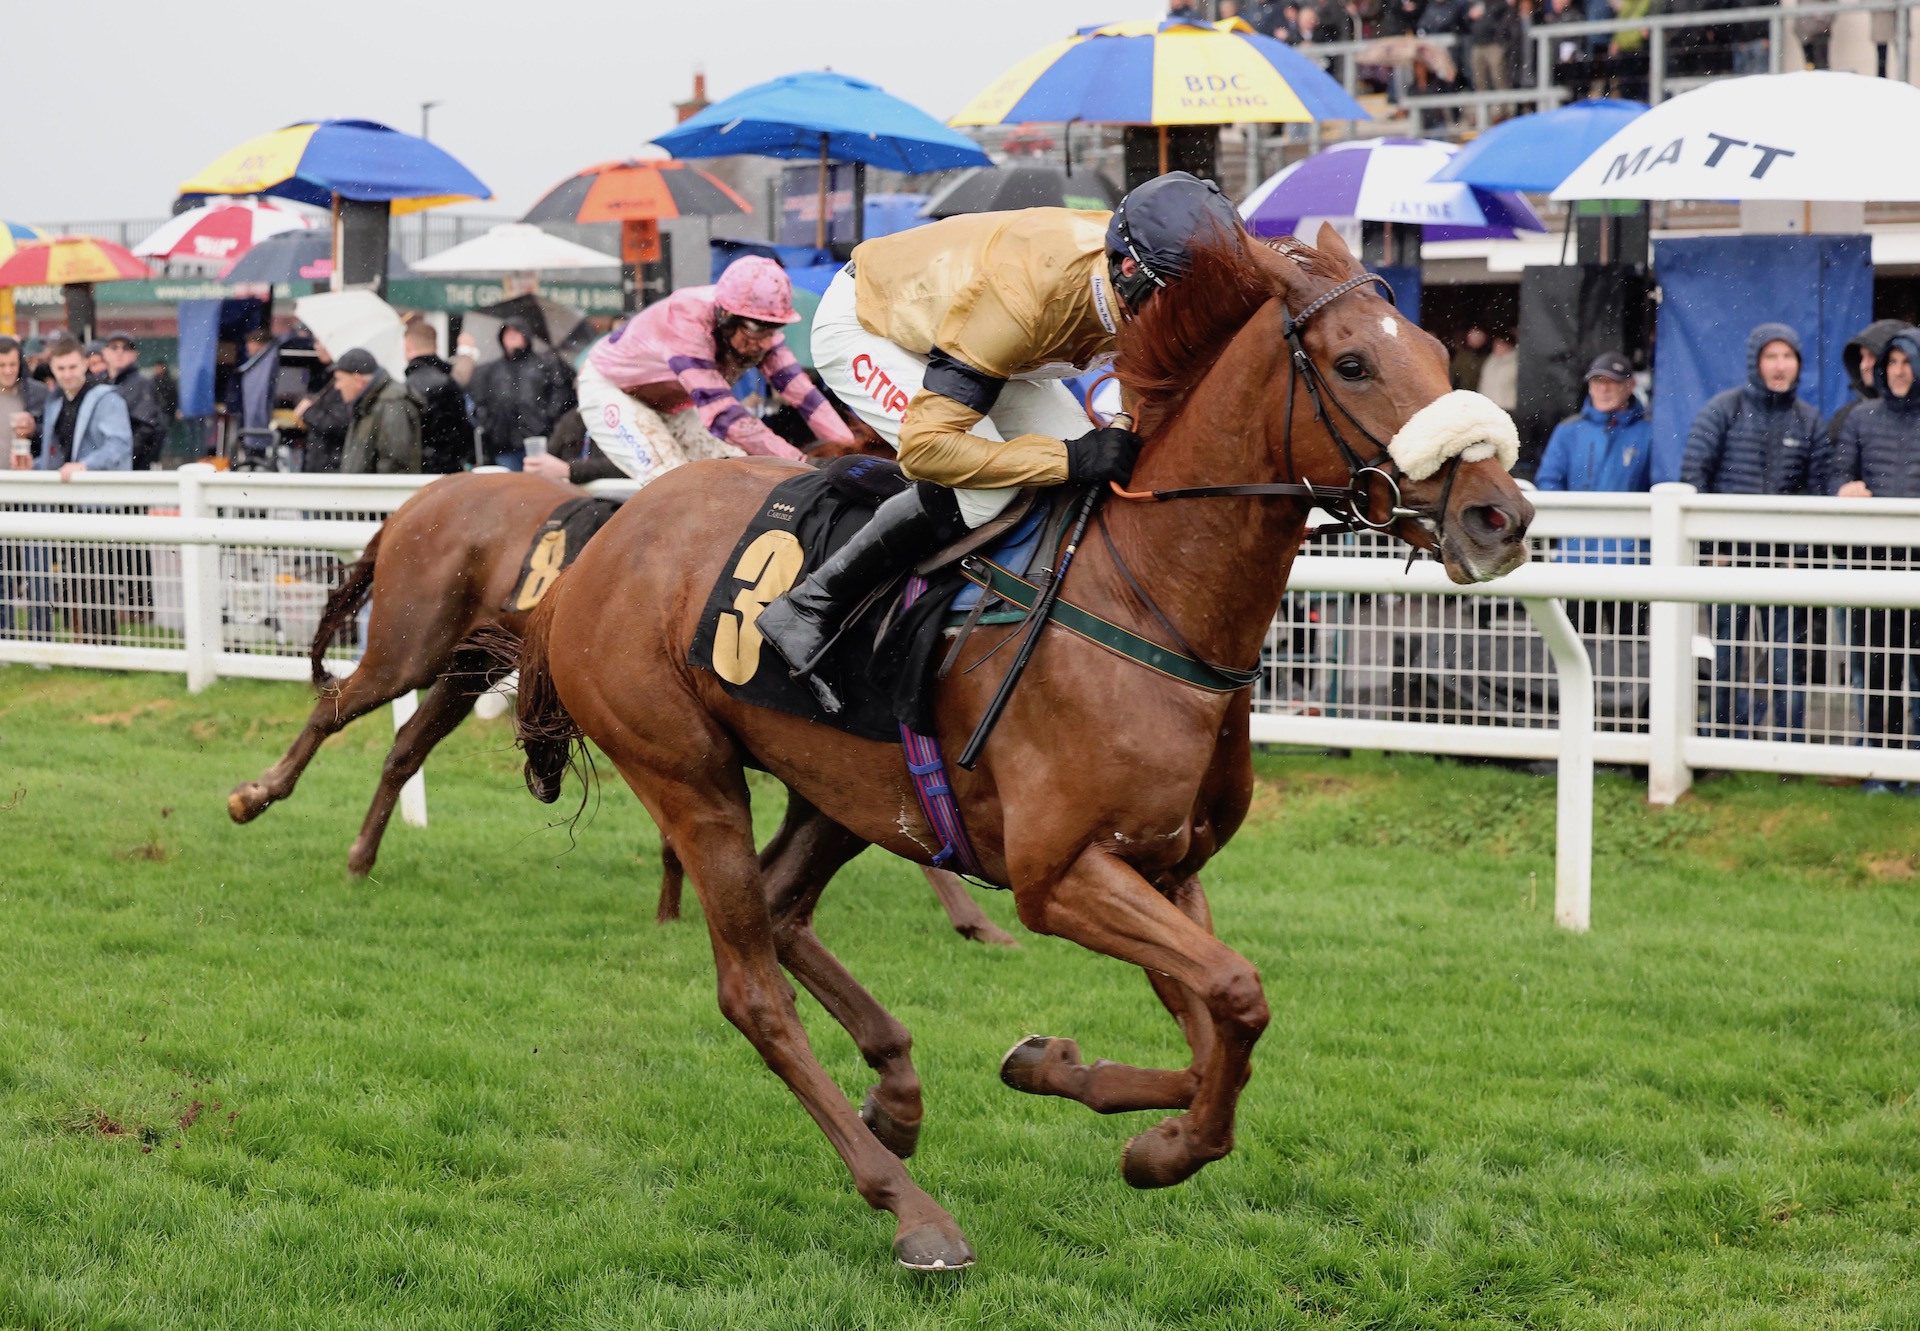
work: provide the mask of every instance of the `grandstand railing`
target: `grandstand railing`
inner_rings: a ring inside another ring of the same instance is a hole
[[[1534,84],[1500,91],[1423,94],[1402,99],[1414,112],[1472,112],[1478,129],[1487,127],[1489,110],[1506,106],[1533,111],[1549,110],[1568,98],[1565,90],[1554,84],[1554,45],[1561,41],[1647,32],[1647,100],[1654,105],[1703,81],[1670,74],[1668,57],[1676,32],[1738,25],[1767,26],[1767,72],[1779,73],[1788,68],[1789,26],[1810,19],[1831,19],[1842,15],[1892,13],[1894,24],[1886,62],[1889,77],[1908,78],[1914,9],[1920,0],[1826,0],[1820,3],[1801,3],[1590,21],[1527,24],[1523,41],[1533,46]],[[1359,91],[1359,70],[1368,63],[1363,57],[1380,48],[1380,37],[1343,42],[1301,45],[1301,52],[1332,65],[1334,73],[1350,94]],[[1419,35],[1418,42],[1449,48],[1463,71],[1468,42],[1456,34]],[[1319,148],[1321,129],[1317,124],[1304,127],[1310,149]],[[1374,133],[1405,132],[1384,122],[1375,122]],[[1346,125],[1348,135],[1368,132],[1361,121]]]
[[[1920,501],[1708,496],[1665,485],[1650,495],[1540,494],[1533,563],[1496,583],[1456,589],[1434,564],[1405,565],[1405,546],[1376,535],[1316,539],[1300,557],[1269,637],[1253,702],[1255,743],[1394,750],[1557,762],[1561,779],[1560,920],[1584,928],[1591,843],[1591,762],[1645,765],[1654,802],[1678,799],[1698,769],[1738,769],[1920,783]],[[425,478],[238,475],[192,465],[176,472],[87,474],[65,483],[50,473],[0,473],[0,661],[180,672],[195,691],[224,676],[303,680],[320,609],[339,569]],[[352,667],[351,643],[329,652],[338,669]]]

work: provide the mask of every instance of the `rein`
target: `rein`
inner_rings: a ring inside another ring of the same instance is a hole
[[[1304,482],[1277,482],[1194,486],[1135,492],[1114,483],[1111,490],[1120,499],[1139,503],[1214,497],[1281,497],[1307,499],[1335,516],[1337,521],[1310,529],[1308,536],[1363,530],[1384,531],[1406,518],[1421,515],[1402,506],[1400,487],[1393,473],[1400,470],[1386,443],[1371,433],[1355,416],[1320,373],[1301,340],[1303,331],[1314,316],[1346,293],[1377,283],[1392,301],[1392,287],[1377,274],[1366,273],[1339,284],[1320,295],[1296,316],[1288,312],[1285,333],[1291,357],[1283,445],[1288,472],[1297,474],[1293,453],[1293,411],[1297,386],[1304,380],[1313,403],[1315,416],[1346,461],[1350,472],[1347,486],[1327,486]],[[1374,450],[1372,461],[1363,461],[1327,407],[1329,402]],[[1457,457],[1449,461],[1435,531],[1437,540],[1443,531],[1446,505],[1457,469]],[[1376,496],[1386,498],[1386,516],[1376,521],[1372,516]]]
[[[1285,332],[1291,359],[1282,447],[1288,472],[1297,476],[1293,453],[1293,420],[1296,387],[1304,380],[1313,402],[1315,416],[1350,467],[1347,486],[1328,486],[1299,481],[1190,486],[1159,490],[1133,491],[1111,482],[1112,494],[1131,503],[1215,497],[1280,497],[1306,499],[1334,515],[1336,521],[1309,529],[1307,535],[1389,529],[1404,518],[1420,518],[1419,511],[1402,507],[1400,487],[1393,473],[1400,470],[1388,447],[1363,425],[1323,378],[1303,344],[1302,332],[1311,319],[1343,295],[1376,283],[1393,299],[1392,287],[1377,274],[1366,273],[1339,284],[1320,295],[1296,316],[1287,312]],[[1248,683],[1258,676],[1258,666],[1248,671],[1219,665],[1202,658],[1133,574],[1113,540],[1103,516],[1098,525],[1107,552],[1131,592],[1185,655],[1225,680],[1240,679]],[[1435,541],[1440,539],[1459,461],[1457,455],[1448,460],[1435,522]],[[1363,461],[1326,407],[1329,401],[1375,451],[1372,461]],[[1386,499],[1387,516],[1377,522],[1372,516],[1376,494]]]

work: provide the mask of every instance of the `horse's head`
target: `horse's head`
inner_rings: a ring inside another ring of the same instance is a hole
[[[1480,394],[1451,391],[1447,353],[1439,341],[1400,314],[1330,226],[1322,226],[1316,247],[1292,244],[1268,252],[1300,345],[1311,365],[1293,389],[1293,414],[1287,418],[1288,384],[1276,382],[1269,391],[1272,442],[1283,463],[1289,429],[1298,477],[1318,484],[1347,485],[1360,463],[1391,475],[1399,490],[1398,515],[1392,514],[1392,488],[1368,475],[1366,516],[1415,546],[1437,554],[1453,582],[1465,584],[1500,576],[1528,560],[1526,535],[1535,511],[1507,471],[1517,455],[1517,437],[1510,416]],[[1277,378],[1300,373],[1297,366]]]
[[[1317,248],[1293,240],[1271,247],[1244,239],[1200,248],[1189,277],[1151,302],[1122,336],[1119,374],[1143,404],[1139,428],[1150,435],[1179,415],[1204,377],[1211,400],[1235,403],[1242,418],[1257,417],[1263,449],[1261,469],[1281,482],[1301,482],[1353,495],[1348,512],[1439,557],[1452,580],[1463,584],[1497,577],[1526,561],[1533,508],[1507,472],[1518,446],[1511,418],[1479,394],[1451,392],[1446,355],[1439,342],[1397,312],[1330,227],[1323,227]],[[1225,482],[1247,477],[1211,476],[1200,479]]]

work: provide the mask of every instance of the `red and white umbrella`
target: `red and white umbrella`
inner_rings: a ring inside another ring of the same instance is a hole
[[[309,228],[312,224],[300,213],[263,201],[232,202],[224,201],[198,207],[177,215],[135,247],[133,253],[155,259],[231,262],[265,238],[285,232]]]

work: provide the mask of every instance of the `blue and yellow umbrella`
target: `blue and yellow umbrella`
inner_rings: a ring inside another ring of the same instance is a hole
[[[410,213],[445,204],[492,198],[491,190],[455,158],[431,142],[375,122],[345,119],[297,123],[246,141],[215,160],[179,187],[181,195],[268,195],[324,207],[336,196],[357,202],[390,201],[394,214]]]
[[[1282,123],[1370,119],[1365,109],[1316,63],[1284,44],[1259,34],[1239,18],[1210,24],[1173,19],[1114,23],[1087,28],[1026,58],[989,86],[949,122],[956,126],[1037,122],[1075,122],[1168,126],[1249,122]]]

